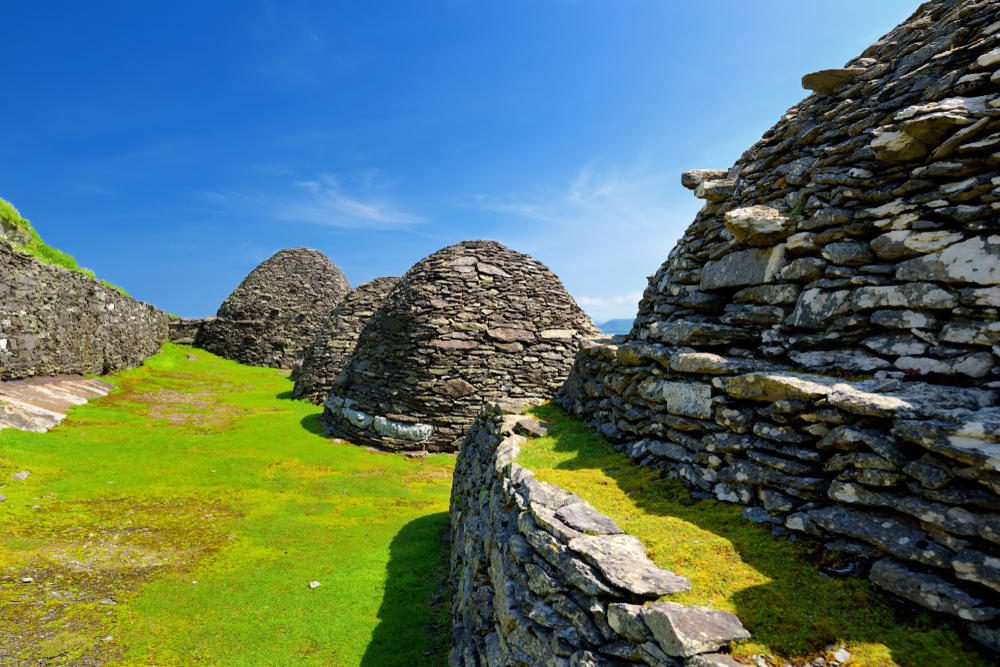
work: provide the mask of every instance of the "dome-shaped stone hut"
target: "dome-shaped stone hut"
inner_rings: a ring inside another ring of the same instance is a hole
[[[194,345],[219,355],[249,365],[290,368],[313,340],[331,312],[351,289],[341,270],[321,253],[313,249],[294,248],[281,250],[255,268],[226,299],[220,307],[215,320],[206,322],[199,330]]]
[[[566,377],[581,340],[599,332],[566,291],[559,279],[544,264],[493,241],[468,241],[444,248],[418,262],[406,273],[360,335],[357,346],[325,403],[324,419],[332,433],[356,443],[398,450],[456,450],[462,433],[485,401],[528,403],[550,398]]]
[[[330,315],[319,334],[305,352],[301,367],[296,371],[293,398],[307,399],[316,404],[322,404],[332,389],[335,380],[341,372],[354,349],[361,331],[397,283],[398,277],[382,277],[362,284],[347,295]]]

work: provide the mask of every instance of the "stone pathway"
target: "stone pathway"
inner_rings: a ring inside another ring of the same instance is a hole
[[[85,378],[81,376],[49,376],[21,380],[0,382],[0,429],[11,428],[35,432],[46,432],[64,419],[70,406],[86,403],[89,399],[107,395],[114,386],[101,380]]]

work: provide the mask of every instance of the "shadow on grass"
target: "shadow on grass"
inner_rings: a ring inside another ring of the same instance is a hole
[[[445,587],[448,568],[447,511],[417,518],[404,526],[391,541],[384,596],[378,613],[379,623],[361,661],[362,667],[373,667],[447,664],[450,637],[448,617],[449,598]]]
[[[300,425],[309,432],[315,435],[326,437],[326,429],[320,418],[322,414],[318,413],[314,413],[302,418],[300,421]]]
[[[742,561],[772,581],[738,590],[729,597],[738,615],[754,636],[755,641],[770,647],[778,657],[789,658],[821,653],[827,644],[846,642],[884,644],[890,651],[879,659],[856,664],[881,665],[983,665],[996,663],[962,642],[946,622],[933,622],[927,614],[919,614],[893,606],[884,596],[870,589],[867,581],[857,578],[835,580],[819,575],[814,547],[773,537],[765,527],[750,522],[741,515],[742,507],[713,500],[695,501],[679,482],[663,477],[663,472],[639,466],[625,455],[614,451],[605,439],[557,407],[549,404],[532,409],[533,413],[550,424],[549,436],[554,438],[554,451],[572,453],[574,458],[559,463],[554,467],[567,470],[598,469],[614,481],[636,506],[649,515],[678,518],[729,541]],[[586,497],[586,489],[574,489]],[[664,568],[673,569],[669,563],[661,563]],[[697,577],[692,576],[697,594]]]
[[[293,400],[293,392],[290,390],[288,391],[281,392],[276,395],[276,399],[283,400]]]

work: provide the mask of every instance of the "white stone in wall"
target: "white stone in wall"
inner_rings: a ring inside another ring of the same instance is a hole
[[[417,424],[409,425],[394,421],[381,416],[376,416],[373,421],[374,427],[379,434],[384,436],[419,442],[430,438],[434,430],[431,425],[423,424]]]
[[[711,387],[706,384],[698,382],[680,382],[664,380],[653,377],[649,377],[640,384],[638,389],[641,396],[648,400],[664,404],[670,413],[699,418],[710,418],[712,414]]]
[[[739,241],[748,245],[763,246],[769,246],[787,237],[794,231],[795,223],[772,207],[759,205],[735,209],[724,214],[726,229]]]
[[[897,280],[934,280],[938,281],[976,283],[982,285],[991,285],[1000,284],[1000,235],[992,235],[988,237],[975,237],[948,247],[935,253],[903,262],[896,269],[895,276]]]

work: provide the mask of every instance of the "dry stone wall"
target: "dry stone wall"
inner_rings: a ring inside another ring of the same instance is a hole
[[[322,253],[308,248],[294,248],[280,251],[254,269],[221,305],[214,320],[207,320],[198,328],[195,342],[197,346],[219,355],[249,365],[291,368],[313,341],[331,312],[350,290],[350,286],[340,270]]]
[[[194,344],[202,328],[206,322],[214,321],[216,317],[198,318],[187,318],[171,317],[168,323],[168,341],[181,344]]]
[[[301,366],[294,371],[295,384],[293,391],[293,398],[307,399],[318,405],[324,402],[354,349],[360,333],[399,280],[394,277],[382,277],[362,284],[346,296],[329,316],[320,333],[305,352]]]
[[[1000,3],[940,0],[930,3],[843,68],[806,75],[802,85],[817,92],[789,111],[731,169],[688,172],[681,181],[707,203],[648,284],[631,334],[582,349],[557,402],[587,420],[636,460],[671,471],[700,493],[745,505],[748,518],[773,524],[775,534],[811,535],[845,556],[846,565],[906,600],[965,621],[970,632],[989,646],[1000,647],[1000,465],[1000,380],[1000,240],[997,224],[1000,190]]]
[[[598,332],[591,321],[567,293],[558,278],[542,263],[493,241],[466,241],[440,250],[418,262],[401,279],[359,335],[358,342],[326,401],[323,418],[331,433],[355,443],[403,451],[457,451],[463,435],[484,400],[527,404],[550,399],[566,378],[581,340]]]
[[[167,336],[167,315],[152,306],[135,300],[83,274],[40,262],[29,255],[18,252],[5,242],[0,241],[0,273],[4,278],[0,283],[0,381],[49,374],[102,374],[138,365],[157,351]]]
[[[515,463],[524,439],[510,431],[511,421],[504,419],[497,408],[484,409],[471,426],[458,457],[453,483],[450,512],[451,524],[452,643],[451,666],[507,665],[541,666],[646,664],[697,667],[735,667],[739,664],[720,652],[732,641],[750,637],[738,618],[728,612],[664,601],[647,603],[658,597],[690,589],[690,580],[654,566],[640,541],[622,532],[613,521],[576,495],[534,478],[532,472]]]

